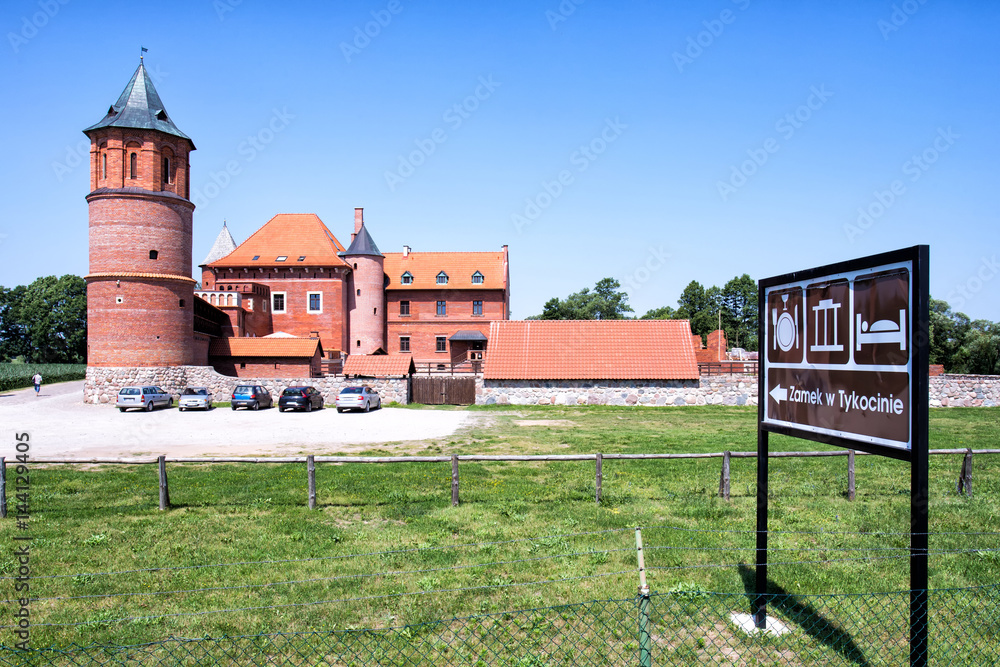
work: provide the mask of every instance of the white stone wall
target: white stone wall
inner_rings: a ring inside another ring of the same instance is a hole
[[[929,378],[930,382],[929,391],[929,406],[934,407],[994,407],[1000,404],[1000,376],[968,375],[955,375],[948,374]]]
[[[477,380],[477,405],[646,405],[655,406],[712,405],[757,405],[757,379],[753,376],[714,376],[696,381],[692,380],[676,381],[573,381]]]
[[[377,391],[384,403],[396,402],[406,404],[409,396],[407,378],[383,379],[356,379],[346,380],[342,375],[321,378],[238,378],[219,374],[211,366],[178,366],[161,368],[87,367],[83,401],[93,404],[114,404],[119,389],[124,386],[137,385],[156,385],[177,396],[187,386],[204,386],[210,389],[216,402],[229,402],[233,389],[239,384],[254,384],[264,386],[276,400],[283,389],[291,385],[310,385],[315,387],[323,394],[325,403],[332,404],[342,387],[362,384],[370,386]]]

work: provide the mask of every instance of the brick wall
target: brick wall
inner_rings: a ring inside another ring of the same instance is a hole
[[[410,353],[416,361],[450,362],[453,356],[450,342],[445,353],[436,352],[436,336],[449,337],[460,330],[478,330],[488,337],[490,321],[503,319],[505,311],[504,294],[501,290],[463,290],[454,289],[450,290],[386,290],[387,326],[387,352],[400,352],[399,336],[410,336]],[[483,300],[483,315],[473,316],[473,300]],[[437,300],[446,300],[446,316],[437,316]],[[400,315],[400,301],[409,301],[409,316]],[[463,345],[458,356],[468,347]]]
[[[312,359],[299,358],[225,357],[211,357],[210,361],[213,368],[220,374],[242,378],[258,378],[319,377],[321,370],[321,364],[318,351]]]
[[[349,354],[370,354],[379,348],[385,349],[385,298],[383,261],[382,257],[362,256],[345,257],[354,269],[351,275],[346,295],[349,327],[348,347],[343,349]]]

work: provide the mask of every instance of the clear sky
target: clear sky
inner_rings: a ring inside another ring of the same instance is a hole
[[[623,282],[636,313],[675,302],[691,279],[710,287],[746,272],[754,279],[922,243],[931,245],[931,292],[973,317],[1000,321],[1000,228],[998,224],[1000,3],[984,0],[654,2],[647,0],[272,2],[253,0],[146,1],[7,0],[0,5],[0,115],[7,149],[0,166],[0,285],[24,284],[41,275],[87,272],[87,144],[81,130],[101,119],[129,80],[145,45],[147,68],[174,122],[194,140],[195,263],[204,259],[225,218],[238,243],[279,212],[316,212],[342,242],[349,242],[354,206],[364,207],[367,227],[382,250],[491,250],[510,245],[513,317],[537,314],[547,298],[563,297],[609,275]]]

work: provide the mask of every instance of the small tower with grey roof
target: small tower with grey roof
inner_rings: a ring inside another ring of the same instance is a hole
[[[122,93],[100,121],[83,130],[91,141],[91,193],[86,197],[89,208],[89,273],[86,277],[88,310],[88,365],[130,367],[187,365],[206,361],[196,358],[193,336],[194,304],[192,269],[192,226],[194,205],[190,200],[189,153],[196,148],[190,138],[178,129],[169,115],[141,61]]]
[[[384,258],[364,225],[362,208],[355,208],[355,229],[349,249],[339,254],[350,265],[352,270],[348,295],[349,349],[344,351],[348,354],[370,354],[380,349],[385,351],[385,289]]]

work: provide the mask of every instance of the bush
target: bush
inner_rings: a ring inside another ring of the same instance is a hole
[[[0,391],[5,391],[32,386],[31,378],[37,373],[41,374],[44,384],[84,379],[86,371],[86,364],[41,364],[1,363],[0,368]]]

